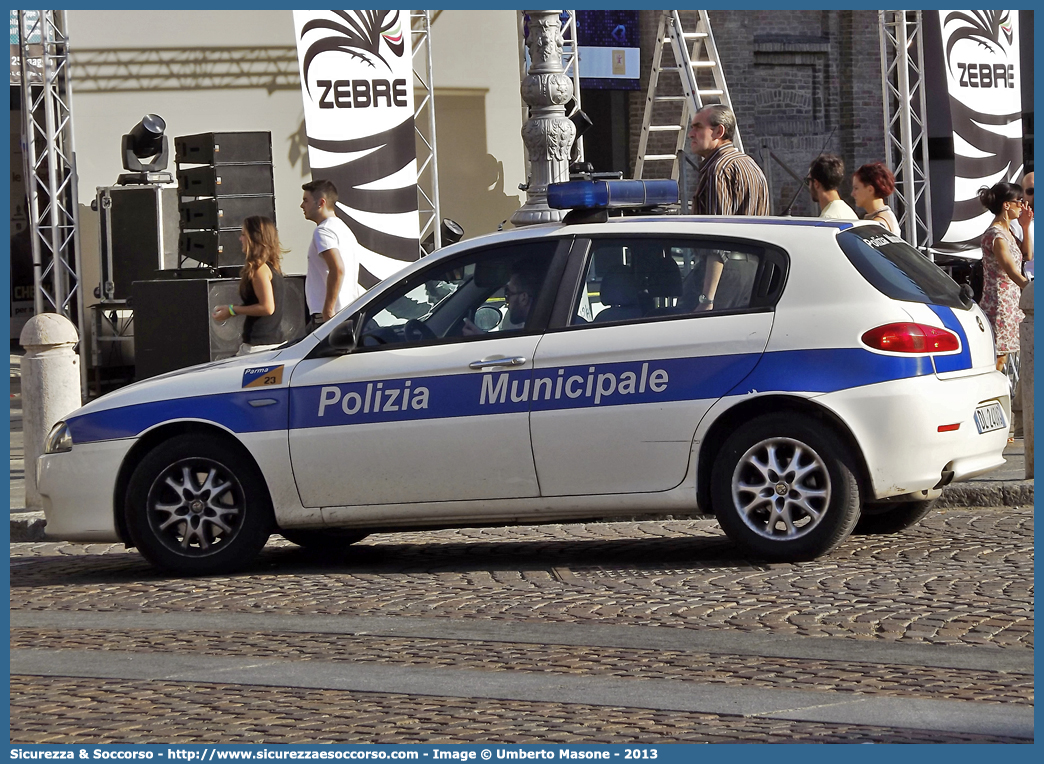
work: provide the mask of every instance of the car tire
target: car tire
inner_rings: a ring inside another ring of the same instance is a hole
[[[847,447],[834,432],[810,419],[794,415],[772,414],[754,419],[740,426],[726,440],[716,456],[711,475],[712,504],[719,523],[729,537],[761,558],[773,561],[792,562],[812,559],[832,551],[851,533],[860,516],[860,486],[855,474],[855,461]]]
[[[891,534],[900,532],[916,524],[931,512],[937,502],[933,500],[891,502],[880,502],[868,503],[863,506],[860,518],[853,533],[864,535]]]
[[[143,458],[132,474],[126,495],[125,512],[131,540],[144,557],[159,569],[182,575],[202,575],[227,573],[241,568],[253,560],[266,542],[274,525],[272,506],[265,482],[258,468],[248,456],[226,442],[206,435],[183,434],[159,444]]]
[[[368,533],[343,529],[330,528],[332,529],[287,529],[278,531],[286,540],[305,549],[326,555],[343,553],[353,544],[367,537]]]

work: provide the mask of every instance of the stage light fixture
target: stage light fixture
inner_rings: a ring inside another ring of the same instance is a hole
[[[464,230],[459,224],[448,218],[443,218],[440,228],[441,234],[441,246],[445,247],[461,240],[464,235]],[[425,239],[421,244],[424,254],[431,254],[435,249],[435,235],[433,230]]]
[[[444,217],[441,227],[441,233],[442,245],[445,246],[458,242],[463,238],[464,232],[462,226],[450,219]]]
[[[123,160],[124,169],[130,172],[142,173],[159,172],[167,167],[169,152],[168,140],[164,133],[166,127],[165,122],[158,114],[148,114],[122,138]]]

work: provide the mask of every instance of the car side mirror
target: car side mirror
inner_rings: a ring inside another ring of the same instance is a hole
[[[356,346],[356,342],[354,320],[348,319],[336,326],[327,338],[330,348],[345,353],[351,352]]]
[[[501,311],[494,307],[485,305],[478,308],[475,313],[474,322],[483,332],[489,332],[498,326],[502,319]]]

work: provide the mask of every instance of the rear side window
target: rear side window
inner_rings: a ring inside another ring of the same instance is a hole
[[[962,299],[960,287],[940,268],[898,237],[875,226],[849,228],[837,236],[841,249],[864,278],[879,291],[892,299],[938,305],[964,309],[971,306]]]
[[[785,275],[786,257],[758,243],[719,239],[631,236],[618,238],[593,238],[584,285],[573,307],[570,323],[576,325],[698,315],[706,313],[745,312],[772,308],[778,298]],[[701,293],[712,300],[701,300]],[[707,271],[718,274],[712,278]]]

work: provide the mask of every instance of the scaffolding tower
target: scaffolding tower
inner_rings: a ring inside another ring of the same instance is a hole
[[[571,79],[573,87],[573,107],[567,109],[566,117],[572,117],[581,110],[580,68],[579,42],[577,37],[576,16],[576,10],[565,10],[563,21],[563,66],[564,74]],[[583,136],[577,136],[575,143],[577,162],[585,162]]]
[[[885,160],[896,179],[897,214],[905,240],[931,257],[930,246],[933,240],[928,152],[928,142],[924,80],[922,11],[880,10],[879,16],[885,137]]]
[[[75,324],[79,333],[81,392],[86,392],[87,345],[84,341],[84,318],[79,245],[77,181],[73,138],[68,40],[65,12],[57,10],[18,10],[17,15],[19,44],[22,121],[21,138],[34,275],[34,308],[36,316],[50,311],[65,316]]]
[[[434,94],[432,75],[432,58],[430,28],[432,19],[430,10],[410,10],[410,19],[413,66],[415,85],[423,94],[415,106],[415,128],[419,146],[423,155],[418,155],[417,176],[418,205],[420,221],[420,258],[427,254],[423,244],[429,235],[433,235],[434,251],[442,247],[441,216],[440,212]]]

